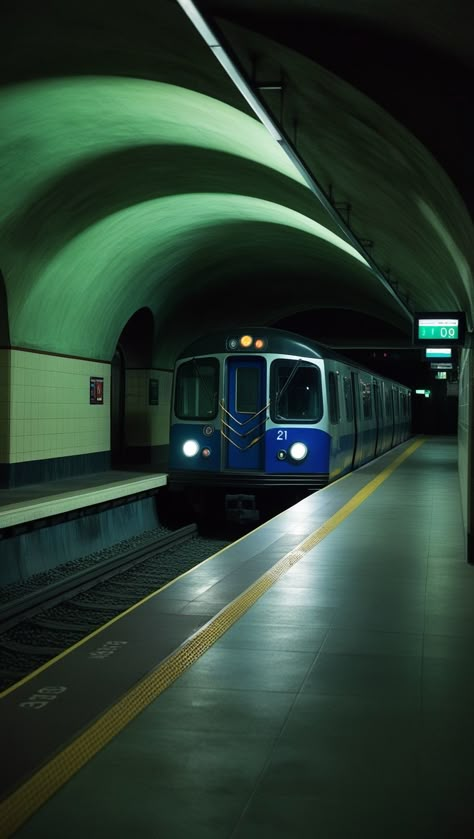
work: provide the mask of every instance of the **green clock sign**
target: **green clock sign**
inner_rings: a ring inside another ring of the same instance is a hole
[[[432,344],[444,346],[464,344],[465,322],[465,317],[463,312],[454,313],[418,313],[415,315],[414,328],[414,343],[419,344]]]
[[[457,342],[459,335],[459,320],[452,318],[421,318],[418,322],[418,338],[429,341],[436,340],[444,340],[451,339]]]

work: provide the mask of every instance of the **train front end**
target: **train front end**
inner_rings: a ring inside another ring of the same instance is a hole
[[[310,492],[328,483],[330,439],[324,423],[324,363],[322,359],[299,354],[289,338],[285,340],[270,330],[256,333],[250,331],[196,342],[176,364],[171,415],[169,482],[171,486],[193,490],[196,498],[211,488],[220,488],[227,494],[250,494],[272,489],[298,487]]]

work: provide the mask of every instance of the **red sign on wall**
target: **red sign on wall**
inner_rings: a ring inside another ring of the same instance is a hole
[[[90,377],[90,404],[103,404],[104,398],[104,381],[103,377]]]

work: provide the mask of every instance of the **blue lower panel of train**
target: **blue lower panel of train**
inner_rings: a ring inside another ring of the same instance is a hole
[[[317,487],[325,485],[328,479],[331,440],[329,435],[323,430],[305,427],[280,429],[276,428],[268,429],[262,437],[252,448],[252,463],[258,463],[257,468],[246,466],[246,452],[239,452],[240,470],[228,464],[229,453],[234,444],[223,438],[218,430],[196,423],[189,423],[185,425],[175,424],[170,429],[170,483],[184,483],[194,484],[211,482],[220,485],[285,484],[288,478],[293,483]],[[261,451],[255,459],[255,447]]]
[[[282,428],[272,428],[267,431],[265,437],[265,472],[283,474],[329,473],[330,441],[330,435],[323,430],[306,427]],[[306,447],[307,455],[301,460],[297,460],[291,456],[292,449],[296,444],[301,444]]]

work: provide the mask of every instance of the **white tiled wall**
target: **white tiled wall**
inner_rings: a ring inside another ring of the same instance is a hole
[[[9,463],[92,453],[110,450],[110,364],[74,359],[11,349],[10,420]],[[104,377],[104,405],[89,405],[90,376]]]
[[[140,370],[128,369],[126,373],[125,402],[125,439],[128,446],[160,445],[169,443],[169,418],[172,377],[172,372],[157,370]],[[157,379],[159,383],[159,402],[158,406],[149,405],[149,379]]]

